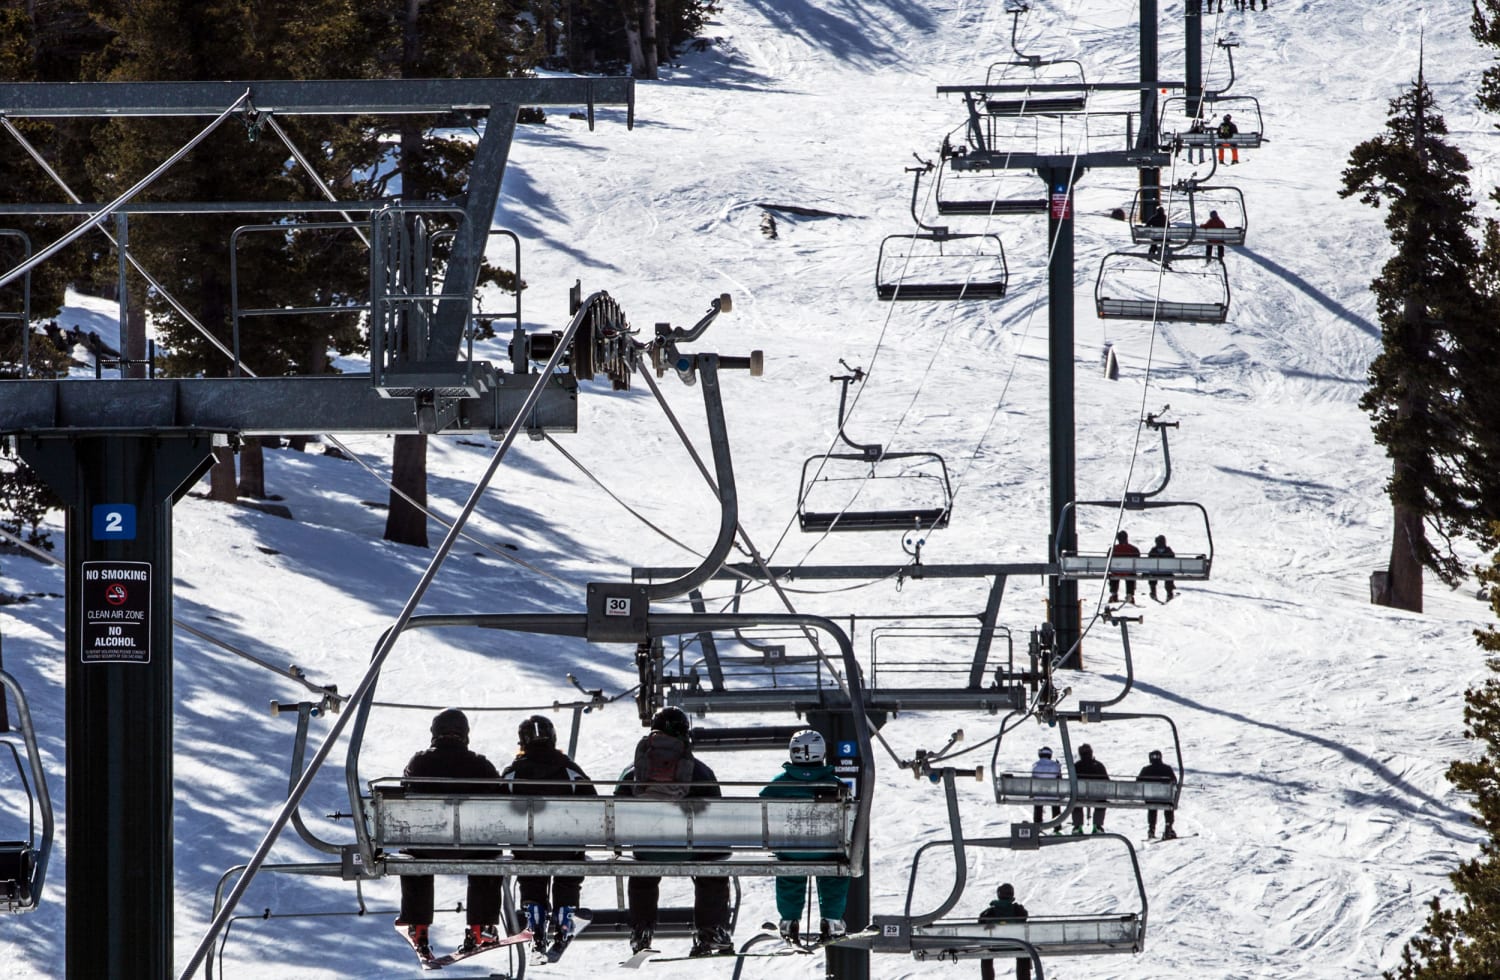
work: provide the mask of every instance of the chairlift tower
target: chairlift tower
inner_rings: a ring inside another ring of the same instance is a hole
[[[1076,529],[1069,506],[1076,492],[1076,461],[1074,391],[1074,189],[1081,175],[1094,168],[1137,168],[1143,187],[1157,187],[1160,169],[1171,161],[1169,153],[1160,148],[1157,134],[1157,94],[1160,88],[1183,88],[1182,82],[1164,82],[1158,78],[1158,6],[1156,0],[1140,0],[1139,81],[1131,83],[1089,83],[1092,91],[1139,92],[1138,131],[1127,130],[1126,145],[1120,149],[1064,154],[1021,153],[987,143],[982,122],[987,113],[984,107],[991,95],[1017,91],[1022,87],[1004,84],[938,86],[937,93],[962,95],[970,113],[970,151],[946,161],[954,170],[1033,169],[1046,184],[1049,241],[1048,288],[1051,521],[1048,554],[1077,550]],[[1054,574],[1049,583],[1049,615],[1056,632],[1057,650],[1073,650],[1082,636],[1077,583]],[[1034,84],[1023,87],[1028,93],[1045,93],[1065,86]]]
[[[577,379],[611,369],[609,341],[600,330],[576,341],[571,374],[503,373],[464,352],[476,284],[519,111],[523,105],[586,106],[591,126],[596,105],[624,105],[633,123],[633,81],[620,78],[559,78],[0,84],[0,118],[15,118],[194,117],[214,120],[198,139],[229,119],[252,135],[281,115],[480,115],[486,118],[461,204],[438,206],[458,213],[441,285],[434,294],[421,293],[437,276],[393,291],[394,275],[371,284],[372,370],[369,376],[0,381],[1,433],[66,502],[66,791],[68,827],[66,977],[156,980],[173,975],[172,610],[172,506],[211,465],[213,450],[247,434],[504,432],[523,416],[533,431],[576,431]],[[402,222],[391,201],[293,203],[194,202],[175,206],[177,213],[308,213],[320,211],[358,213],[376,244],[382,221]],[[137,207],[127,195],[106,204],[25,205],[0,209],[12,213],[79,213],[87,218],[61,239],[0,276],[0,283],[14,282],[69,242]],[[409,269],[413,254],[388,254],[389,263]],[[525,344],[518,317],[516,343]]]

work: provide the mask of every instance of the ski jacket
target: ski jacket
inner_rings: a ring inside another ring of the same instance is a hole
[[[1032,767],[1032,776],[1038,778],[1050,778],[1061,779],[1062,764],[1056,759],[1043,759],[1039,758]]]
[[[979,913],[979,920],[983,922],[1024,921],[1028,918],[1029,914],[1025,906],[1013,900],[997,898],[991,901],[988,907]]]
[[[692,768],[689,775],[692,785],[688,788],[687,797],[706,797],[717,798],[722,796],[722,792],[718,784],[716,775],[711,768],[696,757],[692,757]],[[647,795],[640,791],[650,784],[636,779],[636,768],[633,763],[622,772],[614,795]]]
[[[1175,557],[1175,553],[1170,546],[1162,545],[1152,546],[1147,557],[1158,558],[1164,557],[1171,558]]]
[[[1079,758],[1075,765],[1075,771],[1078,777],[1087,778],[1108,778],[1108,773],[1105,765],[1096,758],[1085,759]]]
[[[1211,216],[1200,226],[1205,229],[1223,229],[1227,227],[1222,218],[1215,216]]]
[[[1239,131],[1237,125],[1231,120],[1226,119],[1217,127],[1217,134],[1221,137],[1228,138],[1237,135]]]
[[[1141,769],[1137,777],[1137,781],[1147,781],[1171,783],[1176,782],[1175,772],[1172,767],[1164,762],[1151,763]]]
[[[813,798],[841,793],[844,787],[830,764],[803,764],[788,762],[783,764],[783,771],[761,790],[759,796],[769,798]]]
[[[504,783],[502,788],[504,792],[520,795],[572,795],[595,796],[598,792],[583,770],[564,753],[554,746],[534,744],[531,748],[522,750],[500,775]]]
[[[1153,227],[1164,227],[1168,224],[1166,212],[1162,209],[1158,208],[1152,215],[1147,218],[1146,225]]]
[[[498,779],[499,774],[493,765],[482,755],[470,751],[464,743],[451,738],[443,738],[435,741],[431,747],[415,754],[408,763],[403,773],[407,788],[417,792],[444,793],[492,793],[500,791],[498,785],[481,783],[472,785],[416,782],[413,777],[468,778],[488,780]]]
[[[719,798],[723,795],[715,774],[711,768],[696,758],[692,758],[691,784],[687,789],[686,798]],[[633,763],[621,773],[614,795],[619,796],[643,796],[642,790],[650,786],[649,782],[637,782],[635,776],[636,767]],[[686,860],[689,856],[681,853],[638,850],[633,852],[634,857],[641,860],[666,861]],[[732,852],[700,851],[692,855],[696,860],[718,860],[730,858]],[[642,739],[643,743],[649,739],[650,735]],[[653,735],[665,734],[653,731]]]
[[[788,762],[783,764],[783,771],[760,791],[759,796],[766,798],[797,798],[806,799],[835,797],[843,794],[844,786],[835,774],[834,768],[827,764],[803,764]],[[781,858],[814,860],[836,856],[826,852],[796,852],[776,852]]]

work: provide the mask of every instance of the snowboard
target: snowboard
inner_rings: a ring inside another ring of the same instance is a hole
[[[572,935],[561,941],[550,946],[544,954],[534,954],[532,959],[533,965],[553,964],[559,961],[573,941],[585,930],[592,921],[592,913],[586,909],[575,909],[573,913],[574,926]]]
[[[498,942],[466,951],[461,948],[453,952],[439,956],[430,954],[425,956],[418,952],[406,932],[406,925],[397,923],[394,928],[413,950],[424,970],[436,970],[487,951],[505,946],[528,942],[531,938],[531,933],[528,929],[516,934],[500,937]]]

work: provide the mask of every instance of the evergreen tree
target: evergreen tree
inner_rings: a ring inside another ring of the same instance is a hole
[[[1477,495],[1470,482],[1476,450],[1470,413],[1480,407],[1463,403],[1478,367],[1463,360],[1490,347],[1484,335],[1496,307],[1492,297],[1476,292],[1484,277],[1480,248],[1470,233],[1475,224],[1465,154],[1446,141],[1447,127],[1421,74],[1411,88],[1391,102],[1385,133],[1354,148],[1339,194],[1384,209],[1395,252],[1372,283],[1382,330],[1382,349],[1369,369],[1370,386],[1360,404],[1372,416],[1375,437],[1393,461],[1388,490],[1396,517],[1389,566],[1389,605],[1420,612],[1422,605],[1422,568],[1429,568],[1452,585],[1462,576],[1463,566],[1452,550],[1452,538],[1469,530],[1486,539],[1490,524],[1481,518],[1486,500],[1492,516],[1500,497]],[[1440,549],[1429,540],[1429,531],[1444,543]]]
[[[1440,897],[1429,901],[1430,913],[1421,933],[1406,943],[1400,967],[1383,975],[1389,980],[1487,980],[1500,975],[1500,680],[1493,677],[1465,693],[1464,736],[1477,743],[1481,753],[1477,759],[1450,763],[1446,778],[1470,800],[1475,813],[1473,821],[1486,835],[1478,856],[1462,863],[1450,876],[1458,897],[1452,907],[1445,907]],[[1500,617],[1500,554],[1495,554],[1488,568],[1479,569],[1479,578],[1489,587],[1491,610]],[[1492,628],[1475,632],[1479,646],[1491,654],[1500,654],[1500,631]],[[1488,658],[1491,671],[1500,671],[1500,657]],[[1491,537],[1500,537],[1500,524],[1491,529]]]

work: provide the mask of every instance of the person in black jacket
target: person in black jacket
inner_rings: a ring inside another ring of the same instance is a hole
[[[997,898],[979,914],[979,922],[1023,922],[1028,919],[1029,913],[1025,906],[1015,901],[1014,887],[1009,883],[1003,883],[997,889]],[[1016,972],[1017,980],[1031,980],[1031,960],[1029,956],[1016,958]],[[981,980],[996,980],[992,958],[981,959]]]
[[[1137,777],[1137,781],[1146,781],[1176,783],[1176,774],[1172,767],[1163,761],[1162,753],[1158,750],[1151,750],[1148,765],[1142,768]],[[1165,826],[1161,839],[1168,840],[1176,838],[1174,825],[1175,810],[1168,808],[1165,811]],[[1155,831],[1157,820],[1157,809],[1149,808],[1147,813],[1148,827],[1148,838],[1155,838]]]
[[[664,707],[653,716],[650,732],[637,743],[633,764],[622,772],[615,794],[657,799],[716,798],[723,796],[713,769],[694,757],[690,745],[690,721],[681,708]],[[723,876],[694,876],[694,940],[689,956],[719,955],[733,952],[729,879]],[[630,876],[627,885],[628,913],[632,953],[650,947],[658,913],[660,877],[652,876]],[[637,860],[664,861],[681,860],[681,855],[665,852],[636,851]],[[694,860],[729,858],[728,853],[694,853]]]
[[[1149,558],[1175,558],[1175,552],[1168,544],[1165,535],[1156,535],[1153,546],[1148,553]],[[1175,595],[1175,585],[1170,574],[1164,574],[1166,601],[1171,601]],[[1152,578],[1148,580],[1150,596],[1153,600],[1159,601],[1157,592],[1158,578]]]
[[[1085,742],[1078,748],[1078,759],[1074,766],[1076,775],[1080,778],[1091,778],[1108,779],[1108,774],[1106,767],[1094,757],[1092,747]],[[1102,806],[1097,806],[1092,809],[1093,833],[1100,833],[1104,831],[1106,808]],[[1075,807],[1072,814],[1073,834],[1083,834],[1083,807]]]
[[[501,774],[504,792],[520,795],[561,796],[565,795],[596,796],[597,791],[581,768],[556,747],[556,731],[549,718],[534,714],[518,726],[519,753]],[[522,908],[537,951],[544,952],[553,944],[570,942],[574,931],[573,912],[579,905],[583,876],[564,876],[522,875],[517,878]],[[516,850],[516,859],[540,861],[583,861],[587,855],[583,852],[528,850]]]
[[[403,772],[403,784],[407,790],[419,793],[495,792],[499,786],[494,782],[469,785],[438,781],[424,783],[418,778],[497,780],[499,774],[487,758],[468,749],[469,722],[462,710],[450,708],[435,716],[430,726],[431,746],[413,755]],[[462,948],[470,948],[497,942],[501,900],[501,877],[486,875],[469,875],[466,905],[468,928]],[[396,925],[406,925],[408,938],[420,957],[431,957],[429,933],[434,911],[434,878],[430,875],[400,875],[401,909]],[[489,852],[438,852],[432,855],[414,850],[410,854],[417,857],[432,856],[474,858],[499,856]]]

